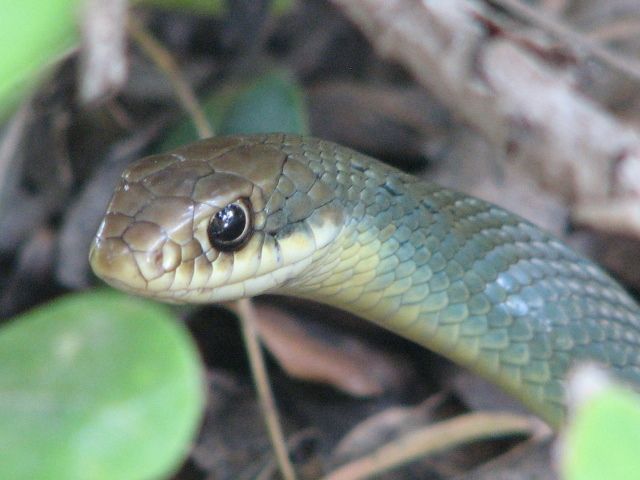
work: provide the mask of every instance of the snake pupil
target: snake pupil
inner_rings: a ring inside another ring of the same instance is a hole
[[[237,201],[226,206],[215,214],[210,223],[208,229],[208,233],[209,239],[213,247],[222,251],[229,251],[237,248],[245,243],[249,233],[249,213],[246,205],[241,201]]]

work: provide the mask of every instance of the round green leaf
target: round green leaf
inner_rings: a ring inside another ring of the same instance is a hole
[[[200,420],[204,399],[201,365],[197,352],[186,329],[177,322],[166,307],[110,291],[101,291],[68,296],[18,317],[0,330],[0,479],[65,479],[146,479],[167,475],[178,466],[186,453]]]
[[[229,134],[246,133],[282,132],[304,134],[308,131],[305,107],[301,90],[297,84],[287,75],[280,71],[272,71],[260,77],[232,94],[230,99],[217,97],[223,110],[220,120],[218,130],[221,135]]]
[[[242,134],[277,132],[308,134],[308,118],[303,91],[291,76],[281,70],[272,70],[247,83],[234,84],[228,85],[205,98],[203,107],[208,120],[214,127],[217,135]],[[158,150],[166,151],[198,139],[197,133],[190,119],[183,121],[167,135]]]
[[[77,42],[78,36],[76,24],[79,14],[78,10],[79,0],[24,0],[16,1],[6,0],[1,3],[0,16],[0,85],[0,116],[16,103],[21,95],[38,80],[38,75],[44,67]]]
[[[611,386],[587,399],[577,410],[574,417],[565,434],[562,463],[565,480],[626,480],[640,476],[640,457],[637,452],[640,445],[640,397],[634,393],[617,386]]]

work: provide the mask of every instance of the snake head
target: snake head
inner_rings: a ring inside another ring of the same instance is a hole
[[[288,137],[281,134],[246,137],[224,137],[201,141],[164,154],[146,157],[133,163],[122,175],[91,247],[90,264],[96,274],[115,287],[138,294],[172,302],[196,302],[205,303],[230,300],[278,290],[290,279],[305,270],[339,233],[344,222],[344,214],[334,192],[313,169],[302,153],[298,155],[288,153],[283,149]]]

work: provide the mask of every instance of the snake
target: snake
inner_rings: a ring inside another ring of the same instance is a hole
[[[600,267],[527,220],[493,204],[412,176],[352,149],[312,137],[276,133],[215,137],[136,160],[123,172],[90,249],[89,262],[95,274],[109,284],[130,293],[172,303],[202,304],[229,301],[268,293],[309,299],[348,311],[442,355],[495,384],[552,426],[561,426],[567,418],[568,374],[580,363],[595,363],[631,387],[640,387],[640,307],[626,291]]]

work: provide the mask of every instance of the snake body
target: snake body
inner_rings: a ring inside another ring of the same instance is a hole
[[[362,154],[326,141],[284,134],[211,138],[137,161],[124,172],[91,248],[90,262],[97,275],[120,289],[170,302],[210,303],[265,293],[283,294],[312,299],[344,309],[438,352],[497,384],[553,425],[559,425],[565,416],[566,373],[578,362],[597,362],[631,385],[640,386],[640,308],[625,291],[600,268],[527,221],[492,204],[412,177]]]

